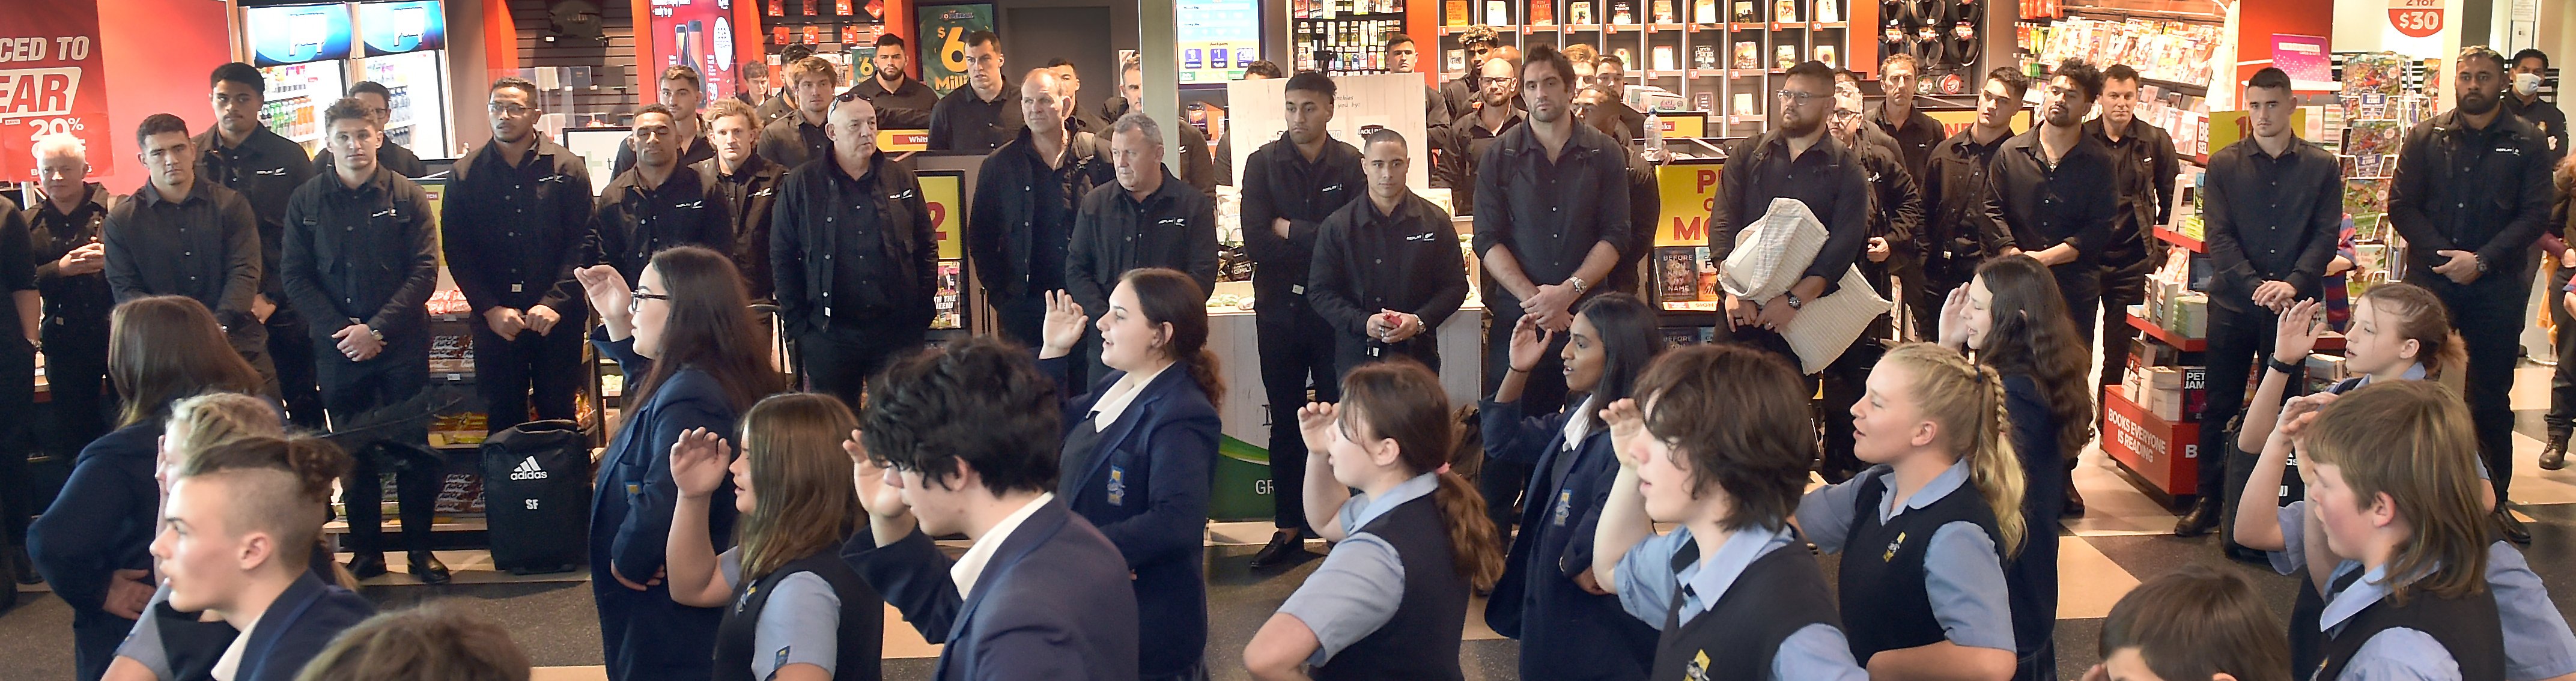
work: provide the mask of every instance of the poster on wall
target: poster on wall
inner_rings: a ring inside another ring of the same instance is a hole
[[[58,133],[72,134],[84,141],[89,159],[117,159],[109,124],[102,54],[99,49],[100,21],[95,0],[59,0],[39,3],[13,16],[13,37],[0,39],[0,177],[22,180],[34,177],[33,140]]]
[[[444,26],[443,13],[438,0],[407,0],[398,2],[371,2],[358,4],[358,23],[361,28],[361,38],[369,56],[389,55],[424,50],[435,50],[444,48]]]
[[[985,3],[918,6],[916,10],[917,24],[915,34],[926,49],[921,49],[923,81],[941,96],[967,84],[966,37],[976,31],[990,31],[994,29],[993,5]]]
[[[1182,85],[1218,83],[1242,79],[1244,65],[1258,59],[1260,32],[1259,7],[1255,0],[1181,0],[1175,5],[1177,35],[1182,62],[1177,80]]]
[[[735,41],[731,19],[731,0],[652,0],[647,32],[653,43],[652,55],[660,60],[652,69],[655,73],[670,66],[686,65],[698,70],[702,79],[702,105],[714,97],[735,92],[733,69]]]

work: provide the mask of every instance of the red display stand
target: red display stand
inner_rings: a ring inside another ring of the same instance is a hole
[[[2197,485],[2197,455],[2199,423],[2168,423],[2127,398],[2122,386],[2106,386],[2103,391],[2105,413],[2102,448],[2139,488],[2169,506],[2178,498],[2195,494]]]

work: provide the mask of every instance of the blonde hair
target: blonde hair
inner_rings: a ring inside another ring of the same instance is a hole
[[[165,426],[166,450],[176,455],[166,464],[173,469],[184,467],[189,457],[210,448],[248,437],[283,438],[285,434],[283,418],[276,408],[262,398],[240,393],[225,392],[193,396],[174,402]]]
[[[2385,573],[2395,579],[2419,575],[2411,580],[2389,585],[2392,600],[2401,605],[2418,589],[2446,598],[2478,593],[2485,588],[2486,517],[2478,490],[2488,483],[2477,478],[2477,440],[2465,405],[2457,391],[2431,381],[2380,381],[2343,394],[2321,413],[2308,434],[2307,455],[2315,465],[2333,465],[2361,508],[2374,507],[2382,494],[2413,531],[2393,548]]]
[[[37,137],[32,146],[32,157],[40,163],[50,157],[62,156],[86,161],[86,145],[84,141],[69,133],[56,133]]]
[[[2001,546],[2007,556],[2018,554],[2029,530],[2021,512],[2026,480],[2022,466],[2008,438],[2009,418],[2005,411],[2006,398],[2001,377],[1992,367],[1972,363],[1956,352],[1934,344],[1917,342],[1898,346],[1888,352],[1882,362],[1905,366],[1915,374],[1912,396],[1925,417],[1938,424],[1944,446],[1969,463],[1969,481],[1993,513]]]

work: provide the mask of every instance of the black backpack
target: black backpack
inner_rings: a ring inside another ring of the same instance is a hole
[[[484,442],[481,450],[490,550],[496,568],[518,574],[562,572],[585,568],[591,494],[590,439],[573,420],[548,420],[525,423],[494,435]]]

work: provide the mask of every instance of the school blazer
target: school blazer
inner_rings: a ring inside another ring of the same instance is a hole
[[[933,678],[945,681],[1047,679],[1052,680],[1131,681],[1137,678],[1138,625],[1135,599],[1128,588],[1128,569],[1117,548],[1090,523],[1072,513],[1060,497],[1044,504],[1003,540],[970,591],[961,598],[948,571],[952,563],[924,533],[917,531],[891,545],[876,546],[871,534],[862,530],[844,544],[840,555],[911,622],[928,642],[944,644]]]
[[[252,629],[234,679],[238,681],[290,681],[339,634],[376,614],[374,603],[363,596],[323,581],[309,569],[272,603]]]
[[[1139,670],[1146,675],[1175,673],[1203,656],[1207,632],[1203,542],[1220,424],[1217,411],[1184,366],[1176,363],[1143,387],[1118,423],[1099,433],[1099,443],[1079,470],[1059,470],[1058,497],[1090,523],[1119,550],[1133,573],[1139,620],[1158,637]],[[1085,394],[1066,400],[1065,428],[1079,427],[1103,392],[1127,374],[1113,370]],[[1040,361],[1041,367],[1062,384],[1069,357]]]
[[[668,532],[678,493],[668,465],[670,446],[687,430],[700,427],[717,434],[732,434],[738,415],[715,377],[695,369],[676,370],[644,403],[634,408],[599,461],[590,519],[589,553],[595,580],[608,579],[611,564],[619,574],[638,581],[664,567]],[[601,353],[618,361],[626,375],[639,381],[651,372],[652,364],[633,351],[633,339],[608,342],[602,328],[595,327],[591,340]],[[720,485],[710,501],[709,535],[719,552],[731,536],[735,516],[732,485]]]
[[[1504,571],[1487,603],[1486,622],[1499,634],[1525,641],[1537,641],[1558,649],[1590,651],[1588,659],[1551,658],[1532,665],[1526,659],[1522,670],[1546,672],[1550,678],[1616,678],[1643,675],[1651,663],[1657,634],[1648,624],[1627,614],[1615,596],[1599,596],[1583,591],[1571,578],[1593,566],[1593,535],[1618,467],[1606,428],[1593,428],[1573,451],[1564,451],[1563,428],[1576,409],[1532,417],[1523,416],[1518,404],[1484,400],[1479,406],[1488,459],[1519,462],[1534,466],[1518,527],[1508,551]],[[1555,489],[1545,488],[1548,476],[1561,456],[1578,457]]]

